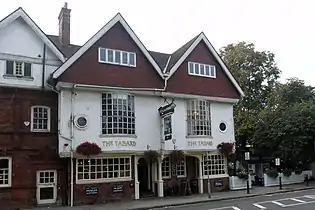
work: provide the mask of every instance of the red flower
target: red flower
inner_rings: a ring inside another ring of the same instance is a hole
[[[101,148],[95,143],[86,142],[82,143],[76,148],[76,152],[79,154],[81,154],[87,156],[92,155],[96,155],[101,153]]]

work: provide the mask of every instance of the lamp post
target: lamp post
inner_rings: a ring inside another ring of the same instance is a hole
[[[280,162],[280,158],[276,158],[275,160],[275,164],[278,168],[279,173],[280,171],[279,180],[279,190],[282,190],[282,182],[281,171]]]
[[[249,163],[248,163],[250,159],[250,148],[252,148],[252,145],[250,145],[249,146],[248,141],[245,146],[245,150],[246,148],[244,158],[246,162],[246,167],[247,179],[246,184],[247,194],[250,194],[249,177],[250,177],[249,174]]]
[[[211,198],[211,186],[210,177],[209,162],[209,152],[206,153],[207,157],[206,161],[207,173],[207,184],[208,198]]]

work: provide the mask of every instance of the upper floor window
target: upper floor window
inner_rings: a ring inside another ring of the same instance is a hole
[[[131,135],[135,134],[135,115],[134,100],[134,96],[130,95],[123,94],[103,93],[102,96],[102,134],[116,134]]]
[[[215,78],[216,76],[216,69],[214,65],[202,64],[203,63],[188,62],[188,71],[189,75],[201,76]]]
[[[102,63],[116,64],[119,65],[132,67],[136,67],[136,53],[132,52],[123,51],[104,48],[99,48],[99,62]]]
[[[18,61],[13,61],[10,60],[6,61],[6,75],[10,75],[18,77],[31,77],[32,75],[32,70],[31,72],[32,67],[33,66],[29,63]]]
[[[210,107],[210,103],[209,101],[199,100],[191,100],[187,102],[187,124],[188,136],[210,136],[211,134],[211,122]]]
[[[3,187],[11,187],[11,183],[12,165],[12,159],[9,157],[0,157],[0,188]]]
[[[31,131],[36,132],[49,132],[50,130],[50,108],[46,106],[33,106],[31,109]]]

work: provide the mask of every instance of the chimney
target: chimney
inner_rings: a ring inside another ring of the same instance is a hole
[[[58,19],[59,19],[59,39],[60,43],[64,46],[68,46],[70,43],[70,17],[71,9],[68,9],[68,4],[66,1],[64,5],[61,9]]]

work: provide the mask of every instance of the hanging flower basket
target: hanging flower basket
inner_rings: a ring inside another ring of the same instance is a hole
[[[96,143],[84,142],[85,143],[81,143],[76,149],[76,151],[77,153],[85,156],[96,155],[101,153],[101,149]]]
[[[234,151],[234,143],[228,142],[224,142],[220,143],[217,147],[217,149],[223,154],[227,156],[233,153]]]
[[[151,150],[146,151],[144,152],[144,156],[147,161],[151,163],[155,163],[157,162],[160,155],[157,151]]]
[[[172,164],[176,164],[185,159],[185,155],[183,151],[181,150],[173,150],[170,154],[170,159],[171,157]]]

